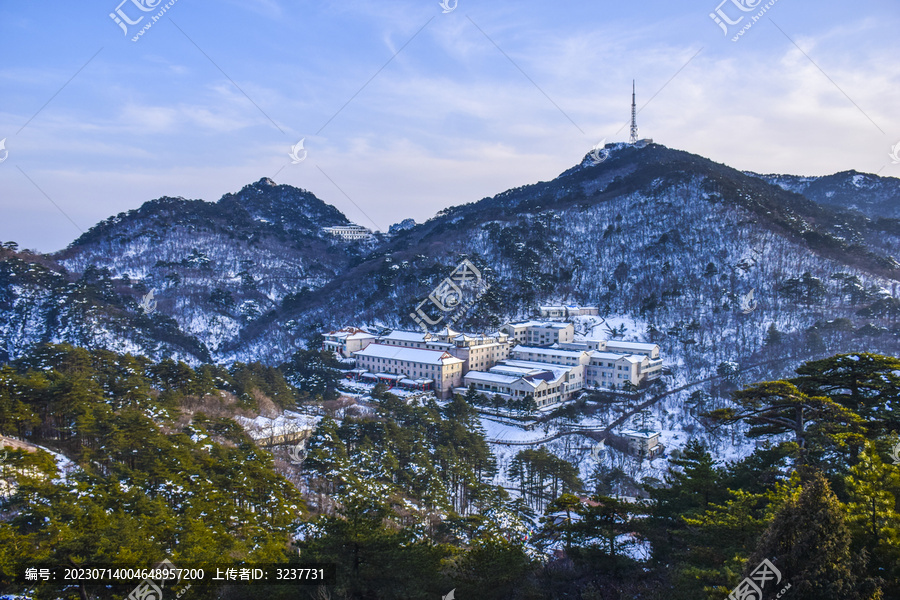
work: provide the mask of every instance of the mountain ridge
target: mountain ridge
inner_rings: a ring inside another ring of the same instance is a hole
[[[135,318],[171,318],[185,338],[197,340],[195,350],[174,350],[137,325],[141,342],[128,343],[157,357],[171,350],[189,360],[281,362],[321,330],[352,323],[412,328],[408,314],[463,257],[473,259],[493,285],[463,326],[489,329],[504,319],[530,315],[538,304],[553,298],[600,305],[611,314],[630,315],[647,323],[643,334],[662,338],[693,322],[685,296],[695,296],[694,310],[715,315],[716,326],[738,331],[745,325],[725,315],[748,286],[755,286],[770,319],[801,333],[827,317],[856,320],[863,305],[846,306],[835,275],[864,289],[853,298],[876,302],[897,276],[900,228],[821,205],[806,197],[698,155],[654,144],[641,148],[611,143],[599,162],[593,153],[552,180],[521,186],[482,200],[446,208],[427,221],[349,244],[321,232],[323,227],[350,222],[310,192],[264,178],[214,202],[165,197],[102,222],[52,258],[72,279],[92,275],[84,284],[106,288],[110,311],[132,311]],[[819,282],[829,293],[799,308],[783,302],[795,281]],[[0,329],[12,357],[22,351],[23,338],[10,345],[11,334],[29,311],[22,304]],[[156,315],[138,315],[137,302],[149,289],[156,289],[160,307]],[[75,341],[49,321],[32,341],[44,340]],[[53,295],[66,311],[66,286],[56,286],[42,301],[49,307]],[[749,354],[764,335],[755,330],[736,353]],[[5,293],[12,307],[21,297],[8,276]],[[671,350],[691,336],[672,333]],[[767,265],[735,270],[752,259]]]

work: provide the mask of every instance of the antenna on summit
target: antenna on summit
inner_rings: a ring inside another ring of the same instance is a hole
[[[633,87],[632,110],[631,124],[630,135],[630,143],[633,145],[637,144],[639,140],[638,135],[638,129],[636,121],[636,93],[635,82],[633,79]]]

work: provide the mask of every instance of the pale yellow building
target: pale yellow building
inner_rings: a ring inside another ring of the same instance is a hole
[[[462,384],[464,373],[463,369],[464,361],[444,351],[404,347],[378,343],[374,343],[354,354],[357,370],[366,371],[375,379],[392,385],[399,384],[405,380],[412,382],[430,382],[430,387],[439,398],[447,398],[454,388]]]

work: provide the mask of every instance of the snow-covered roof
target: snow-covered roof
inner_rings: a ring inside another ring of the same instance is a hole
[[[431,338],[431,335],[423,332],[418,332],[395,330],[389,334],[381,337],[385,340],[423,343]]]
[[[369,345],[364,349],[354,353],[354,357],[360,357],[389,359],[435,365],[443,365],[463,363],[462,359],[456,358],[443,351],[403,347],[374,343]]]
[[[536,374],[542,371],[542,369],[529,368],[513,366],[508,364],[505,361],[492,367],[489,371],[494,373],[505,374],[518,377],[523,377]]]
[[[557,329],[565,329],[573,325],[566,323],[561,323],[542,321],[528,320],[530,321],[526,321],[515,323],[509,323],[510,326],[517,327],[537,327]]]
[[[592,359],[607,360],[617,361],[620,360],[625,360],[631,363],[641,363],[650,357],[640,354],[627,354],[611,352],[591,351],[589,352]]]
[[[379,378],[381,378],[393,380],[397,380],[402,379],[402,376],[400,375],[385,373],[376,373],[375,376]]]
[[[628,342],[610,340],[606,342],[608,348],[619,348],[631,350],[648,352],[659,348],[657,344],[650,343]]]
[[[564,365],[555,365],[530,361],[512,360],[505,360],[491,368],[489,372],[514,375],[518,375],[521,377],[537,377],[550,382],[555,382],[564,377],[573,367]]]
[[[569,350],[550,348],[543,348],[524,346],[519,345],[513,351],[513,353],[527,353],[546,356],[563,356],[573,358],[581,358],[585,352],[583,351]]]
[[[477,371],[469,371],[465,377],[466,382],[476,382],[500,384],[506,385],[510,385],[523,378],[520,377],[498,373]]]
[[[354,327],[346,327],[339,330],[331,331],[325,335],[329,336],[342,339],[352,337],[361,334],[365,336],[372,336],[369,333],[361,329]]]
[[[646,439],[651,439],[660,435],[660,432],[653,431],[649,430],[639,430],[625,429],[620,431],[620,435],[626,437]]]
[[[347,339],[374,339],[377,337],[372,334],[363,332],[359,332],[348,336]]]
[[[524,368],[539,371],[551,371],[561,375],[569,372],[578,367],[578,365],[559,365],[540,362],[515,359],[509,359],[501,362],[500,365],[506,365],[512,367]]]
[[[523,326],[530,327],[537,327],[555,329],[566,329],[572,325],[567,323],[562,323],[542,321],[527,321],[525,322],[511,324],[517,327]]]
[[[481,334],[477,335],[461,334],[452,339],[456,343],[462,342],[465,343],[470,343],[474,342],[475,346],[495,345],[500,343],[498,334]],[[508,339],[508,335],[504,333],[502,336]]]
[[[449,338],[454,337],[460,334],[460,332],[453,330],[448,326],[443,329],[439,331],[436,335]]]

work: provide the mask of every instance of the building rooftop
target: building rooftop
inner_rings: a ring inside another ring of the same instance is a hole
[[[626,360],[632,363],[638,363],[643,362],[644,359],[649,359],[648,355],[616,352],[594,351],[588,351],[592,359],[619,361],[617,360]]]
[[[452,329],[448,326],[447,326],[435,334],[437,336],[442,337],[453,338],[461,333]]]
[[[649,430],[641,430],[625,429],[620,431],[620,435],[626,437],[646,439],[651,439],[660,435],[660,432]]]
[[[469,371],[465,376],[467,381],[474,381],[486,383],[491,383],[509,385],[514,383],[523,377],[520,377],[498,373],[477,371]]]
[[[569,323],[565,323],[531,320],[527,321],[512,323],[508,324],[515,327],[539,327],[557,329],[565,329],[573,326]]]
[[[611,340],[606,341],[607,347],[611,346],[615,347],[640,351],[649,351],[658,347],[658,344],[651,343],[629,342]]]
[[[389,334],[382,336],[382,339],[394,341],[401,341],[423,343],[429,340],[432,336],[423,332],[412,331],[393,330]]]
[[[490,369],[491,372],[510,372],[510,374],[516,371],[522,372],[524,377],[539,377],[551,381],[556,381],[562,378],[575,367],[572,366],[551,364],[531,361],[517,360],[505,360]],[[547,377],[542,377],[545,373]]]
[[[348,336],[347,339],[373,339],[378,337],[372,334],[364,332],[359,332]]]
[[[374,343],[369,345],[364,349],[358,352],[354,353],[354,357],[362,357],[390,359],[427,364],[438,365],[459,364],[465,361],[454,357],[443,351],[401,347],[382,344]]]
[[[564,356],[574,358],[581,358],[586,351],[571,350],[567,350],[555,348],[542,348],[519,345],[512,352],[522,352],[547,356]]]

